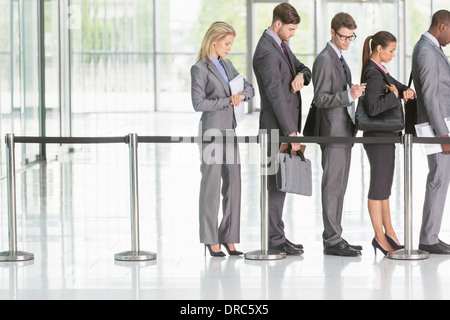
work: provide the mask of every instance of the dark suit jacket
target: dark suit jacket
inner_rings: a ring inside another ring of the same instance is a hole
[[[294,132],[300,132],[301,126],[301,96],[300,92],[294,93],[291,90],[291,84],[293,80],[298,73],[303,73],[305,77],[305,85],[309,85],[311,78],[311,73],[310,69],[300,62],[291,51],[287,45],[286,48],[292,65],[295,70],[292,69],[281,48],[265,30],[257,45],[253,59],[253,67],[258,84],[261,100],[260,123],[259,125],[260,129],[277,129],[281,130],[280,134],[286,136]]]
[[[367,83],[364,97],[366,106],[368,107],[368,112],[370,116],[375,116],[385,111],[401,104],[400,100],[403,96],[403,92],[410,88],[402,84],[392,77],[389,73],[385,75],[389,83],[390,84],[394,84],[399,92],[398,98],[392,91],[387,91],[385,78],[383,77],[382,72],[385,73],[370,59],[368,65],[365,69],[363,75],[363,82]]]
[[[409,88],[396,80],[389,73],[384,75],[384,71],[375,63],[370,59],[367,66],[363,71],[362,81],[367,83],[365,95],[359,99],[364,99],[365,104],[367,107],[367,111],[370,116],[375,116],[396,106],[402,107],[401,100],[404,91],[408,90]],[[385,132],[365,132],[363,136],[398,136],[398,132],[387,133]],[[399,93],[398,97],[392,92],[387,90],[386,85],[387,85],[386,80],[391,84],[395,85]]]

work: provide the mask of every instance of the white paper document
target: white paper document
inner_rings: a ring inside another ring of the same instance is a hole
[[[429,123],[430,122],[426,122],[424,123],[415,125],[416,131],[418,137],[436,137],[434,130]],[[424,145],[424,151],[426,155],[428,155],[443,152],[442,147],[440,144],[428,144]],[[445,119],[446,123],[450,133],[450,117],[446,118]]]
[[[229,82],[230,87],[232,95],[239,94],[237,93],[242,93],[244,90],[244,78],[243,74],[239,74],[233,79]],[[235,107],[233,107],[234,109],[235,117],[237,122],[238,122],[244,118],[245,114],[245,107],[244,102],[241,102],[239,106]]]

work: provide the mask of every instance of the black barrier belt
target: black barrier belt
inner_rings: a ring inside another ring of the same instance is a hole
[[[450,144],[450,139],[448,138],[425,138],[413,137],[413,143],[426,144]]]
[[[299,142],[309,143],[328,144],[332,144],[345,143],[350,144],[354,143],[377,144],[389,144],[402,143],[402,137],[357,137],[286,137],[282,136],[284,137],[279,137],[280,142],[294,143]]]
[[[378,144],[390,144],[403,143],[403,136],[395,137],[292,137],[278,136],[279,142],[294,143],[311,143],[326,144],[349,143]],[[88,144],[111,143],[128,143],[129,136],[117,137],[36,137],[14,136],[14,143],[37,143],[60,144]],[[199,141],[210,142],[215,140],[215,137],[182,136],[178,137],[168,136],[138,136],[138,143],[198,143]],[[413,143],[426,144],[450,144],[450,138],[423,138],[413,137]],[[259,142],[259,136],[242,136],[238,137],[222,137],[225,142],[252,143]]]
[[[36,143],[59,144],[89,144],[110,143],[128,143],[128,136],[120,137],[36,137],[14,136],[14,143]]]
[[[215,141],[216,137],[214,136],[205,136],[201,137],[197,136],[138,136],[138,142],[141,143],[198,143],[201,141],[206,142],[210,142]],[[252,143],[259,142],[259,136],[244,136],[236,137],[238,136],[233,137],[219,136],[219,137],[227,142]]]

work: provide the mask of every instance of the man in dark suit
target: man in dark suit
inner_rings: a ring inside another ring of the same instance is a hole
[[[314,102],[317,108],[315,135],[326,137],[352,137],[355,133],[355,127],[353,121],[355,99],[359,98],[364,90],[365,86],[352,85],[350,69],[342,55],[342,51],[347,50],[351,41],[356,38],[354,31],[357,27],[355,22],[349,14],[341,12],[334,17],[331,24],[331,40],[317,57],[314,63],[313,68]],[[347,186],[350,168],[352,144],[321,144],[323,173],[322,180],[322,203],[324,227],[323,238],[324,254],[343,256],[358,256],[362,247],[349,245],[341,236],[342,232],[341,224],[343,209],[343,202]]]
[[[268,131],[276,130],[276,134],[284,136],[297,136],[301,126],[301,99],[300,90],[311,81],[311,71],[296,58],[286,43],[294,34],[300,22],[300,18],[295,8],[288,3],[282,3],[274,8],[272,24],[269,28],[265,30],[257,45],[253,59],[253,67],[259,87],[261,102],[261,107],[259,128]],[[302,253],[303,246],[294,244],[285,237],[282,213],[286,194],[277,190],[275,174],[268,174],[269,227],[269,248],[291,255],[298,255]],[[292,151],[300,150],[300,143],[291,143]],[[270,150],[280,146],[271,144]],[[269,149],[269,154],[275,154],[277,150],[272,153]]]

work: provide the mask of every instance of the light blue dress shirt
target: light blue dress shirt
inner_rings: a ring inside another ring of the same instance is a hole
[[[211,55],[210,58],[213,63],[216,67],[224,79],[228,86],[229,86],[229,79],[227,75],[223,65],[222,64],[223,62],[220,56],[219,59],[218,59]]]

